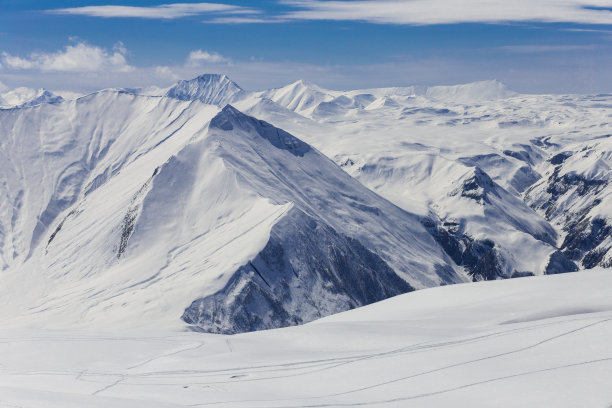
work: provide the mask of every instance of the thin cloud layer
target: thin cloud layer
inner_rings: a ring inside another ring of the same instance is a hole
[[[219,64],[232,62],[229,59],[215,52],[209,52],[205,50],[196,50],[191,52],[190,53],[186,61],[186,66],[191,67],[197,67],[203,64]]]
[[[89,45],[83,42],[81,42],[67,46],[62,50],[53,53],[45,53],[35,52],[26,57],[15,56],[5,52],[2,53],[2,62],[5,68],[13,70],[36,70],[44,72],[93,72],[105,70],[110,71],[126,72],[134,69],[127,62],[125,56],[127,52],[123,44],[119,43],[115,46],[113,50],[109,51],[99,47]]]
[[[527,21],[538,22],[561,22],[591,24],[612,24],[612,1],[598,0],[487,0],[396,0],[325,1],[315,0],[286,0],[284,4],[299,9],[288,13],[283,17],[294,20],[328,20],[363,21],[371,23],[421,25],[465,23],[494,23]]]
[[[67,14],[109,18],[134,18],[157,19],[173,19],[209,13],[240,14],[246,14],[257,13],[252,9],[234,5],[215,3],[174,3],[148,7],[107,5],[78,7],[49,10],[46,12],[56,14]]]
[[[369,64],[345,64],[335,65],[260,59],[256,58],[233,60],[215,52],[200,49],[188,52],[183,61],[167,66],[130,66],[125,61],[126,49],[120,43],[111,51],[82,43],[77,43],[55,53],[43,54],[31,54],[28,58],[0,53],[0,59],[4,67],[0,69],[0,80],[6,84],[5,89],[23,86],[84,93],[110,87],[165,87],[180,79],[189,79],[204,73],[225,73],[246,89],[255,90],[281,86],[299,79],[305,79],[332,89],[350,89],[405,85],[446,85],[473,82],[495,77],[511,89],[521,92],[570,93],[596,93],[609,92],[609,85],[612,81],[612,72],[608,68],[612,63],[612,58],[608,52],[598,52],[591,58],[568,58],[565,53],[558,54],[553,48],[547,53],[543,64],[531,65],[526,63],[533,54],[548,51],[550,45],[512,46],[501,50],[516,53],[509,59],[470,60],[451,56],[414,58]],[[583,52],[573,46],[563,46],[569,48],[566,52]],[[86,64],[85,57],[98,62]]]

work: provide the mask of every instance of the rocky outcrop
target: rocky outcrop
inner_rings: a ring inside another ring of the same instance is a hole
[[[368,249],[357,240],[339,233],[324,222],[297,209],[293,209],[273,227],[268,244],[256,257],[238,269],[223,289],[213,295],[197,299],[185,310],[182,319],[195,329],[208,332],[229,334],[288,326],[308,322],[321,317],[365,305],[413,290],[411,286],[403,280],[376,254]]]

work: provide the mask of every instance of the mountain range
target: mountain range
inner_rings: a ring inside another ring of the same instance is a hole
[[[257,92],[246,91],[224,75],[206,75],[159,90],[112,88],[67,101],[45,90],[0,95],[0,196],[0,265],[4,283],[0,291],[0,321],[4,326],[181,328],[227,334],[300,324],[418,289],[464,282],[552,274],[612,266],[611,137],[609,117],[612,95],[520,95],[493,81],[446,87],[413,87],[333,91],[302,81],[280,88]]]

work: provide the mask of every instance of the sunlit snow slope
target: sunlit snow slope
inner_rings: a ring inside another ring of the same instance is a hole
[[[608,407],[612,405],[612,351],[609,346],[612,333],[612,271],[594,270],[581,273],[447,286],[410,293],[298,327],[228,336],[194,333],[172,333],[139,331],[99,332],[0,330],[0,406],[37,408],[108,407],[126,408],[231,407],[337,407],[356,406],[379,407],[557,407]]]
[[[42,92],[11,90],[11,109],[0,109],[0,265],[4,285],[0,290],[0,323],[13,326],[82,327],[134,326],[180,328],[229,333],[299,324],[416,289],[452,283],[569,272],[587,268],[612,266],[611,150],[610,95],[518,95],[494,80],[454,86],[385,88],[334,92],[303,81],[263,92],[247,92],[224,75],[207,74],[158,90],[107,90],[66,102]]]
[[[3,158],[0,173],[0,258],[3,283],[0,294],[0,320],[3,326],[180,328],[188,324],[197,330],[230,333],[294,325],[420,288],[462,282],[466,279],[417,218],[370,191],[313,148],[280,129],[245,115],[228,105],[222,109],[198,101],[180,101],[174,98],[134,95],[130,92],[107,90],[71,101],[0,111],[0,153]]]

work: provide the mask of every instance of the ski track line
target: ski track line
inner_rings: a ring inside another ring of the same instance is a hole
[[[347,395],[403,381],[417,377],[477,362],[483,361],[517,353],[534,348],[551,341],[612,320],[612,318],[608,318],[547,338],[529,346],[506,352],[450,365],[385,382],[340,393],[300,398],[298,399],[319,399]],[[191,405],[195,407],[225,404],[233,404],[253,402],[270,402],[293,401],[299,398],[284,399],[260,400],[238,400],[199,404]],[[380,403],[388,403],[385,401],[372,401],[367,403],[355,403],[333,404],[284,406],[279,408],[310,408],[334,406],[359,406]],[[481,383],[475,383],[433,393],[420,395],[391,400],[387,402],[395,402],[429,396],[452,391],[480,384]],[[603,359],[597,360],[533,371],[533,373],[544,371],[548,371],[577,365],[588,364],[604,361],[612,360],[612,357]],[[483,383],[501,380],[523,375],[532,374],[532,372],[528,372],[484,381]]]
[[[560,338],[586,329],[612,320],[612,318],[608,318],[559,334],[540,341],[534,344],[514,350],[489,356],[450,365],[401,378],[361,388],[348,391],[341,393],[325,395],[324,397],[339,396],[345,395],[368,390],[379,387],[402,381],[420,376],[429,374],[445,370],[452,368],[496,358],[518,353],[531,349]]]
[[[161,356],[157,356],[143,361],[125,369],[129,370],[143,366],[157,360],[180,354],[184,352],[190,351],[194,351],[201,348],[205,346],[206,343],[202,341],[198,344],[194,346],[188,347],[175,351],[168,353],[162,354]]]
[[[512,334],[516,332],[527,331],[546,326],[580,320],[584,319],[574,319],[567,321],[549,323],[536,325],[525,328],[518,328],[460,340],[437,343],[430,345],[425,342],[393,350],[376,353],[350,357],[343,357],[320,360],[266,366],[250,367],[205,371],[199,371],[195,370],[187,371],[173,371],[141,374],[144,376],[149,376],[175,374],[185,375],[204,374],[207,376],[213,376],[221,374],[225,372],[242,371],[252,374],[268,372],[285,372],[324,366],[313,370],[295,374],[243,379],[235,381],[216,381],[198,384],[205,385],[260,381],[296,377],[321,372],[364,360],[388,357],[404,354],[410,354],[422,352],[426,352],[440,348],[459,346],[487,339],[493,337]],[[248,371],[260,368],[270,368],[268,369],[253,371]],[[286,368],[290,365],[296,366],[292,368]]]

